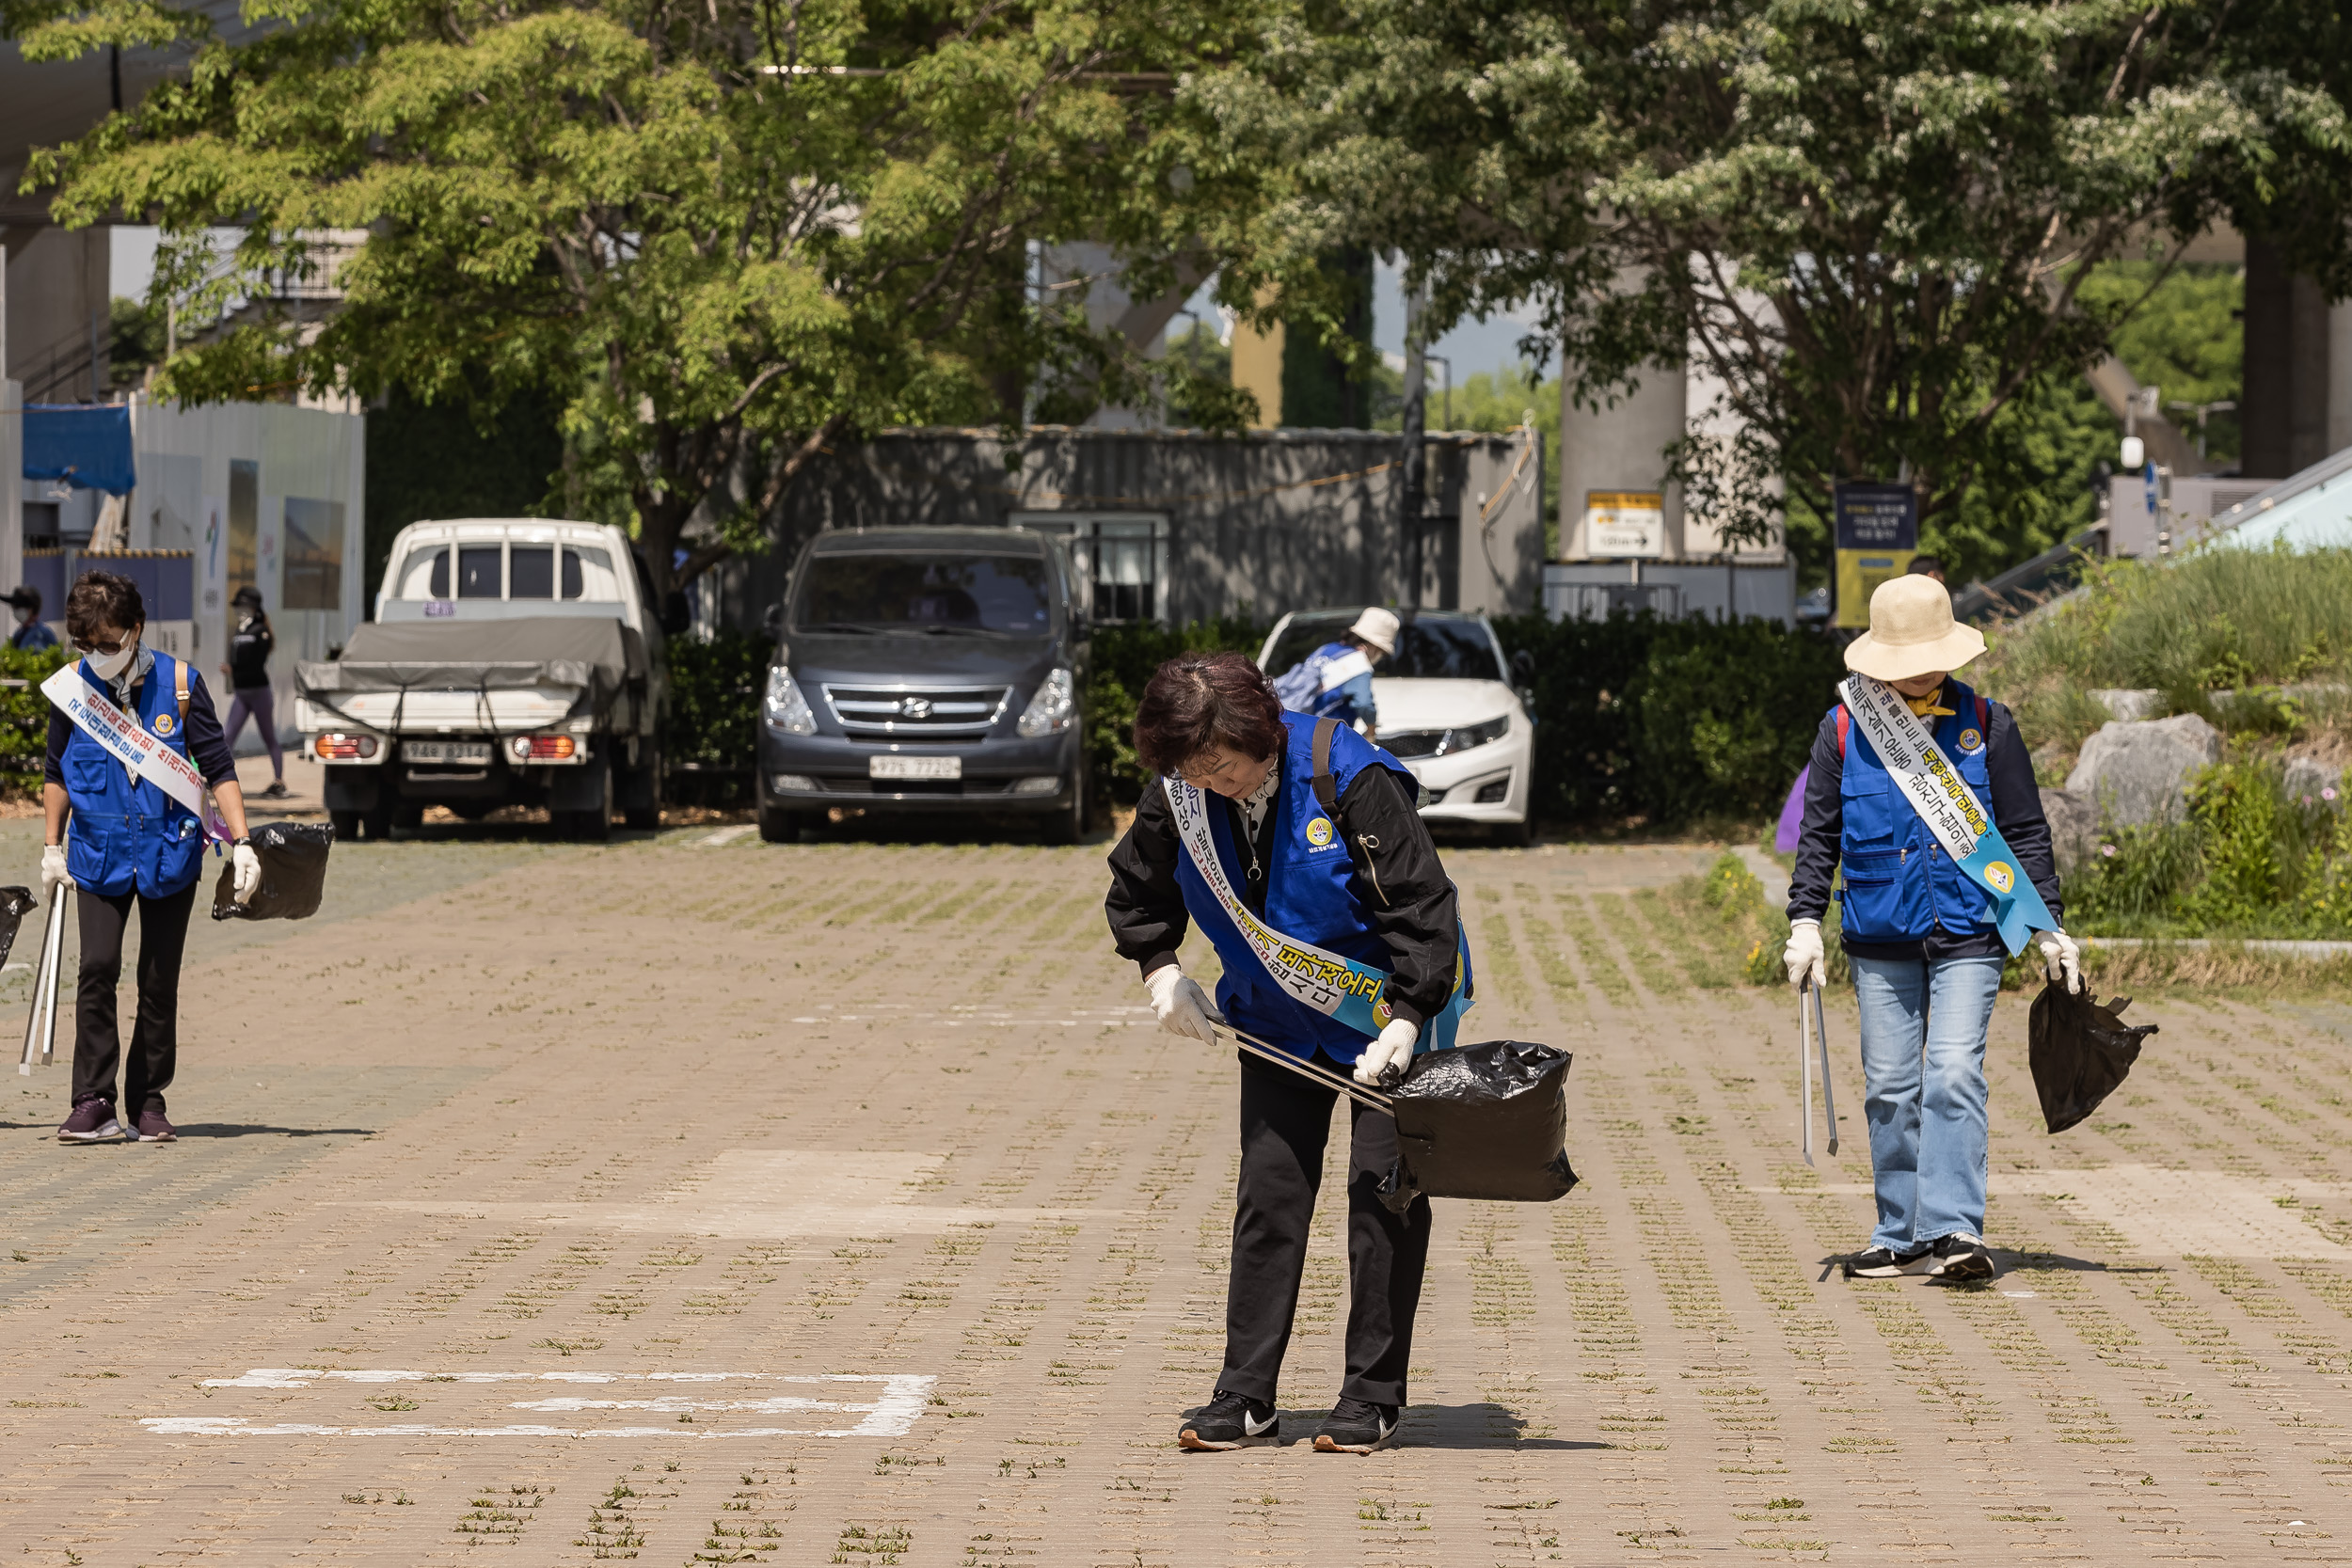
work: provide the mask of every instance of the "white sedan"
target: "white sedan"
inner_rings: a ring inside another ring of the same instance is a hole
[[[1534,835],[1530,812],[1533,721],[1508,677],[1510,668],[1491,626],[1484,616],[1455,611],[1399,610],[1403,625],[1396,654],[1377,663],[1372,688],[1379,715],[1375,739],[1411,770],[1424,788],[1422,815],[1432,821],[1492,826],[1513,842],[1529,843]],[[1268,675],[1279,675],[1350,627],[1359,610],[1295,611],[1276,624],[1257,660]]]

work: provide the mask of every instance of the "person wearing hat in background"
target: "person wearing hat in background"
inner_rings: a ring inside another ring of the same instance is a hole
[[[1399,615],[1386,608],[1366,608],[1345,633],[1318,649],[1272,683],[1285,708],[1316,716],[1335,718],[1358,729],[1366,739],[1376,739],[1377,713],[1372,684],[1373,668],[1384,657],[1393,656],[1402,626]]]
[[[1923,1275],[1953,1282],[1991,1278],[1995,1267],[1982,1239],[1988,1169],[1986,1038],[2006,958],[2031,936],[2051,979],[2081,990],[2078,946],[2058,927],[2060,892],[2032,764],[2010,710],[1950,676],[1985,649],[1982,634],[1954,621],[1948,590],[1923,574],[1884,581],[1870,598],[1870,627],[1844,654],[1854,678],[1822,721],[1813,745],[1788,910],[1792,928],[1784,958],[1792,986],[1822,988],[1827,978],[1821,925],[1842,865],[1841,935],[1856,990],[1878,1222],[1867,1248],[1844,1261],[1848,1278]],[[1899,738],[1922,727],[1973,800],[1978,848],[1958,862],[1915,804],[1917,778],[1937,773],[1924,746],[1925,771],[1890,769],[1865,730]]]
[[[263,598],[256,586],[245,585],[231,598],[238,624],[230,640],[228,663],[221,668],[230,678],[233,696],[225,727],[226,741],[232,749],[240,736],[249,715],[257,723],[273,768],[273,783],[260,793],[263,798],[281,799],[289,794],[283,776],[283,753],[274,717],[274,697],[266,664],[274,649],[274,634],[263,610]]]
[[[29,585],[22,585],[7,595],[7,600],[14,609],[17,625],[9,637],[9,646],[20,650],[40,651],[56,647],[58,641],[55,633],[41,618],[42,597],[39,590]]]

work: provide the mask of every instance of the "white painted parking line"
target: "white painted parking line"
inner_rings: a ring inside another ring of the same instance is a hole
[[[204,1380],[203,1387],[308,1390],[322,1381],[365,1384],[481,1384],[548,1382],[580,1384],[765,1382],[825,1386],[848,1393],[850,1385],[880,1386],[871,1402],[851,1402],[796,1395],[742,1400],[692,1401],[678,1397],[634,1400],[553,1399],[512,1402],[506,1409],[589,1416],[607,1411],[644,1411],[682,1416],[730,1411],[772,1415],[802,1412],[859,1418],[853,1422],[804,1427],[762,1426],[707,1428],[685,1425],[628,1426],[532,1424],[466,1426],[405,1423],[362,1426],[304,1422],[260,1422],[238,1417],[145,1418],[139,1423],[153,1434],[186,1436],[410,1436],[611,1438],[614,1437],[709,1439],[790,1436],[839,1438],[904,1436],[922,1415],[938,1380],[930,1375],[622,1372],[436,1372],[393,1369],[327,1370],[255,1368],[238,1378]]]

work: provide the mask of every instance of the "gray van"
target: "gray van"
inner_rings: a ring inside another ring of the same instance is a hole
[[[825,531],[805,546],[768,622],[776,638],[761,707],[757,750],[760,832],[769,842],[795,842],[836,806],[878,814],[990,813],[1029,818],[1055,843],[1073,843],[1087,826],[1089,808],[1083,706],[1089,671],[1087,617],[1067,549],[1057,539],[1015,528],[908,528]]]

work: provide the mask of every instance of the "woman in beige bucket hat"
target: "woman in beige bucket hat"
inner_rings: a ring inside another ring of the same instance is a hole
[[[1788,911],[1792,927],[1785,958],[1792,985],[1821,987],[1826,977],[1821,926],[1840,870],[1841,935],[1856,987],[1878,1222],[1867,1247],[1845,1261],[1849,1278],[1923,1275],[1951,1282],[1991,1278],[1995,1267],[1983,1243],[1988,1127],[1984,1045],[2008,951],[1982,889],[1944,848],[1841,701],[1822,721],[1813,747]],[[1848,669],[1891,687],[1928,730],[1999,832],[2058,925],[2061,894],[2032,765],[2011,714],[1950,675],[1985,650],[1982,634],[1954,620],[1948,590],[1927,576],[1899,576],[1880,585],[1871,597],[1871,628],[1846,648]],[[2078,950],[2061,929],[2033,934],[2051,978],[2080,990]]]

